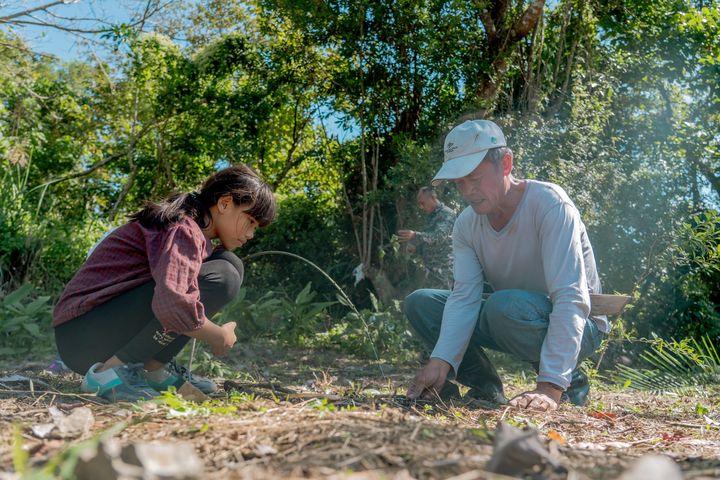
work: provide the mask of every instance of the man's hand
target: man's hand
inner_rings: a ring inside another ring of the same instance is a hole
[[[406,243],[416,238],[416,232],[412,230],[399,230],[397,233],[399,242],[402,243]]]
[[[556,410],[559,404],[562,391],[553,385],[545,382],[539,382],[535,390],[522,393],[518,395],[509,401],[509,405],[519,408],[546,411]]]
[[[217,356],[221,356],[227,353],[232,347],[236,343],[237,339],[235,334],[236,322],[229,322],[220,326],[220,335],[213,340],[210,344],[212,353]]]
[[[450,367],[448,363],[438,358],[431,358],[427,364],[416,374],[409,387],[407,393],[407,397],[411,399],[418,399],[418,398],[430,400],[437,399],[442,388],[445,383]]]

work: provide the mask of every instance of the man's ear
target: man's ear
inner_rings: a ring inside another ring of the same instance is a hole
[[[503,174],[504,176],[508,176],[512,172],[513,166],[513,158],[511,154],[510,153],[506,153],[503,158],[502,160]]]

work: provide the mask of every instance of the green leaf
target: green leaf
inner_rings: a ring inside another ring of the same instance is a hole
[[[2,300],[2,302],[5,306],[10,307],[17,305],[30,294],[33,288],[31,284],[27,283],[5,296]]]

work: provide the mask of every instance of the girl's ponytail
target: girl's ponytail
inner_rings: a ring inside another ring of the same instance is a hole
[[[161,228],[178,222],[185,216],[189,216],[195,219],[203,228],[208,225],[202,225],[207,222],[206,218],[209,214],[209,210],[201,201],[197,192],[189,193],[177,193],[158,203],[146,201],[141,210],[133,214],[129,215],[129,220],[138,222],[147,228],[159,227]]]
[[[231,195],[235,204],[249,206],[248,213],[256,219],[261,226],[265,226],[273,220],[276,210],[276,204],[272,191],[253,170],[243,164],[224,169],[210,176],[205,182],[200,192],[176,193],[158,203],[147,201],[141,210],[129,216],[130,221],[136,221],[147,228],[162,228],[178,222],[185,216],[190,216],[203,228],[207,227],[210,220],[210,207],[216,204],[220,198],[226,195]]]

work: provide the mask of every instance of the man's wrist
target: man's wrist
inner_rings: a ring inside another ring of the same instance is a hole
[[[561,393],[565,391],[565,389],[561,387],[560,386],[550,382],[537,382],[538,389],[541,389],[542,387],[549,388],[553,390],[561,392]]]
[[[437,357],[431,357],[428,362],[428,364],[432,364],[446,374],[448,374],[452,369],[452,365],[444,359]]]

